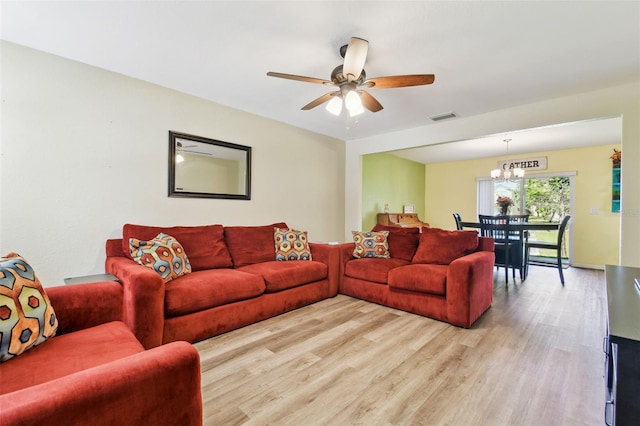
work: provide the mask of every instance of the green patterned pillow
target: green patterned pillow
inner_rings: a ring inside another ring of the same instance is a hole
[[[306,232],[290,229],[275,228],[274,235],[276,255],[276,261],[299,260],[312,260],[312,256],[308,245]]]
[[[355,246],[353,254],[353,257],[358,258],[390,258],[389,248],[387,238],[389,234],[389,231],[369,232],[352,231]]]
[[[0,362],[6,361],[14,357],[54,336],[58,327],[58,321],[50,301],[32,267],[21,257],[13,252],[0,259]]]
[[[184,275],[191,273],[191,267],[186,254],[182,246],[176,239],[169,235],[160,232],[155,238],[146,241],[133,238],[129,239],[130,253],[134,261],[155,271],[160,275],[165,283]]]

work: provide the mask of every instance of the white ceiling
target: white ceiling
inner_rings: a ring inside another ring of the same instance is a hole
[[[622,139],[622,117],[615,117],[560,124],[556,125],[479,137],[471,140],[451,141],[410,149],[391,151],[396,155],[414,161],[421,162],[425,164],[452,161],[468,160],[487,157],[504,156],[508,154],[522,154],[563,149],[621,143]]]
[[[225,105],[347,141],[397,130],[432,124],[429,117],[452,111],[462,117],[639,80],[640,71],[640,1],[518,1],[504,2],[414,1],[410,2],[388,1],[349,2],[200,1],[12,2],[2,1],[0,35],[3,39],[161,85]],[[343,62],[337,50],[353,35],[370,41],[366,72],[369,77],[405,74],[433,73],[437,76],[434,85],[404,88],[369,90],[385,108],[376,114],[368,112],[354,119],[331,116],[322,106],[306,112],[299,108],[328,91],[326,86],[267,77],[268,70],[327,79],[332,69]],[[469,153],[481,144],[476,140],[455,151]],[[569,127],[559,126],[551,130],[569,131]],[[504,153],[504,144],[492,142]]]

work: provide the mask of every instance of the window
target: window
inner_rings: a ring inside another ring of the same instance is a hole
[[[554,174],[536,174],[528,176],[515,182],[496,181],[489,179],[478,179],[478,214],[499,215],[499,208],[496,202],[498,197],[510,197],[515,204],[510,208],[509,214],[517,215],[522,214],[530,214],[529,221],[560,222],[565,215],[571,214],[573,177],[576,172],[567,172]],[[529,238],[537,240],[554,241],[557,237],[557,231],[550,232],[546,231],[533,231]],[[566,230],[564,241],[563,257],[570,258],[570,229]],[[537,252],[532,252],[533,256],[543,258],[548,257],[552,254],[541,250]]]

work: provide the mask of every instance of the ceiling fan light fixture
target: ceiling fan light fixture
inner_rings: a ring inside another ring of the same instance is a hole
[[[345,105],[347,109],[351,112],[353,110],[362,109],[362,103],[360,97],[356,91],[355,90],[352,90],[348,91],[345,97]]]
[[[349,113],[350,117],[353,117],[364,113],[365,111],[364,107],[360,104],[357,104],[350,109],[349,108]]]
[[[184,161],[184,157],[180,154],[177,154],[176,157],[176,163],[180,163]]]
[[[340,116],[342,109],[342,103],[343,105],[342,98],[339,96],[335,96],[327,103],[326,108],[326,110],[330,112],[332,114],[336,116]]]

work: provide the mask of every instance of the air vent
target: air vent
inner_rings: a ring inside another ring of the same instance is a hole
[[[457,117],[457,115],[453,112],[449,112],[447,113],[446,113],[430,117],[431,120],[435,121],[439,121]]]

